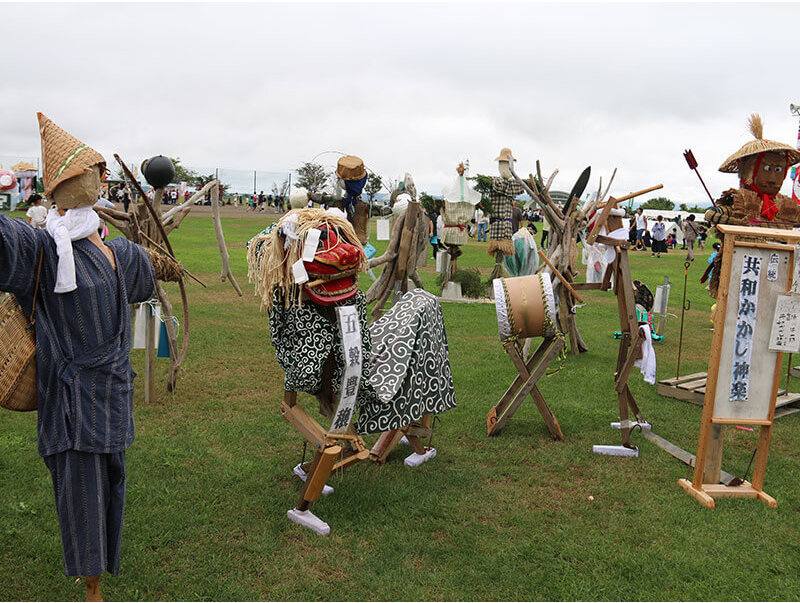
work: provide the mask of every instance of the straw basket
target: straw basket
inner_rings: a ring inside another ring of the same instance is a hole
[[[33,328],[13,295],[5,294],[0,301],[0,406],[10,410],[21,411],[37,410],[36,348]]]

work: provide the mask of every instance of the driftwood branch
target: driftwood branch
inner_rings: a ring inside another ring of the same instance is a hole
[[[211,199],[212,215],[216,237],[221,258],[222,265],[221,270],[221,281],[229,280],[231,284],[240,297],[243,295],[241,290],[237,282],[230,269],[229,260],[229,255],[222,230],[219,203],[219,186],[214,186],[211,192]]]

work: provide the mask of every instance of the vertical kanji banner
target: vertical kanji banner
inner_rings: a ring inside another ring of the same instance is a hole
[[[351,423],[356,404],[363,363],[363,353],[358,311],[356,305],[338,306],[336,311],[341,338],[344,369],[340,390],[340,400],[333,417],[330,433],[346,433]]]

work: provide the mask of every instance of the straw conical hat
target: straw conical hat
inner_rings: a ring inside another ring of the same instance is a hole
[[[58,126],[39,111],[38,117],[41,140],[42,156],[42,170],[45,196],[50,197],[57,186],[68,179],[83,174],[86,169],[96,165],[100,165],[101,176],[105,168],[105,159],[95,150],[78,140]]]
[[[755,139],[745,144],[735,153],[726,159],[718,170],[727,173],[737,173],[740,169],[740,160],[765,152],[786,152],[789,167],[790,166],[800,162],[800,152],[790,145],[765,139],[763,139],[763,122],[761,116],[757,114],[752,114],[748,121],[749,128]]]

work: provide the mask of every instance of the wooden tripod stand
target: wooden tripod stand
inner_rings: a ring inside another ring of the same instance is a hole
[[[545,338],[526,364],[521,354],[519,343],[515,340],[505,341],[503,345],[517,370],[518,374],[498,403],[487,413],[487,432],[489,436],[494,436],[499,434],[524,400],[530,394],[545,422],[554,440],[563,440],[564,436],[555,416],[548,406],[537,385],[538,380],[542,377],[550,364],[564,348],[564,340],[558,337],[553,336]]]

